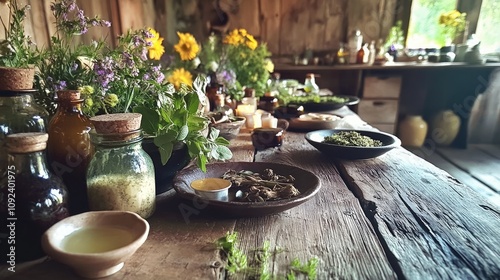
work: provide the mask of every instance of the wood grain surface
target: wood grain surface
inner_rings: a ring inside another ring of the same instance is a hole
[[[199,201],[184,201],[171,191],[158,196],[156,213],[148,220],[152,228],[146,242],[125,264],[122,270],[106,279],[248,279],[251,275],[239,274],[231,275],[224,270],[225,260],[213,242],[231,230],[239,233],[239,248],[252,259],[265,242],[269,242],[271,257],[266,269],[273,279],[282,279],[290,270],[290,262],[296,258],[303,262],[315,257],[319,260],[316,279],[496,279],[500,273],[500,211],[446,173],[402,148],[395,149],[375,159],[352,161],[340,161],[326,157],[306,142],[303,133],[287,132],[282,146],[254,153],[250,140],[250,132],[244,131],[230,143],[234,154],[233,161],[275,162],[293,165],[313,172],[320,178],[321,188],[314,198],[297,207],[278,214],[263,217],[232,219],[218,217],[207,211]],[[16,265],[16,273],[10,273],[5,265],[0,267],[0,279],[78,279],[69,268],[45,257],[36,261]]]

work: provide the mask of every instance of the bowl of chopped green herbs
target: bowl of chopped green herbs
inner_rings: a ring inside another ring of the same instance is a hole
[[[285,103],[290,104],[298,105],[303,107],[306,112],[319,112],[335,110],[340,108],[346,105],[350,106],[359,103],[360,99],[356,96],[338,95],[327,95],[323,96],[312,94],[308,95],[300,96],[291,96],[284,99]]]
[[[310,132],[305,135],[306,140],[313,146],[321,152],[329,156],[334,158],[349,159],[353,160],[358,159],[367,159],[377,157],[384,154],[392,149],[401,146],[401,141],[396,136],[383,132],[372,130],[333,129],[331,130],[319,130]]]

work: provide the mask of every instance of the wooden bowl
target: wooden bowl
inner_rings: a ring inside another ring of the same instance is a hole
[[[42,249],[52,258],[73,268],[79,276],[87,278],[98,278],[108,276],[117,272],[124,266],[124,262],[144,243],[147,238],[150,228],[148,222],[135,213],[126,211],[93,211],[69,217],[60,221],[47,230],[42,237]]]

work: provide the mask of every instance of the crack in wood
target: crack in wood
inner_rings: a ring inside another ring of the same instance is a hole
[[[339,162],[335,160],[335,165],[347,187],[354,195],[358,200],[360,204],[363,211],[370,222],[375,233],[386,255],[390,265],[396,275],[398,279],[407,279],[404,275],[401,267],[398,260],[389,248],[380,231],[378,223],[375,217],[377,213],[377,206],[375,202],[364,198],[362,190],[359,187],[355,182],[355,181],[348,173],[343,165]],[[394,233],[390,227],[388,227],[392,234],[394,235]]]

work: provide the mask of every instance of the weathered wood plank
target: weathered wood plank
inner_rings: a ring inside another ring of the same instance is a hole
[[[261,41],[266,42],[268,47],[269,51],[274,54],[278,54],[280,50],[280,36],[281,24],[280,20],[281,6],[281,1],[276,1],[260,0],[260,6],[261,28]]]
[[[30,14],[25,25],[26,31],[29,35],[33,37],[33,41],[36,42],[38,48],[43,49],[50,45],[50,35],[46,26],[47,18],[44,8],[43,2],[39,0],[30,0],[28,2],[31,6]]]
[[[231,30],[237,28],[243,28],[247,30],[251,34],[259,40],[261,35],[261,30],[259,14],[259,0],[246,0],[232,1],[232,3],[226,3],[231,1],[221,1],[221,7],[231,7],[236,10],[233,12],[229,11],[229,29]]]
[[[328,161],[321,155],[315,152],[313,147],[306,142],[303,134],[288,132],[282,147],[258,152],[256,156],[256,161],[268,161],[283,163],[304,168],[317,174],[321,174],[321,189],[313,199],[299,206],[279,214],[260,218],[238,220],[235,229],[240,235],[240,246],[246,253],[251,254],[267,240],[270,244],[270,249],[281,248],[286,252],[276,254],[273,258],[273,265],[269,268],[271,277],[283,277],[293,259],[297,257],[300,261],[305,262],[314,256],[319,259],[318,274],[317,279],[392,279],[397,278],[389,264],[381,245],[378,240],[373,228],[360,207],[359,202],[347,188],[340,177],[333,163]],[[246,276],[242,276],[235,279],[246,279]]]
[[[476,149],[478,149],[498,159],[500,159],[500,145],[484,144],[471,144],[470,146]]]
[[[472,147],[468,149],[441,148],[437,149],[438,153],[451,162],[467,172],[472,176],[498,193],[500,193],[500,173],[498,172],[500,169],[500,159],[492,156],[478,149]]]
[[[294,54],[299,55],[304,52],[308,44],[312,39],[307,36],[308,32],[309,13],[307,8],[308,4],[300,0],[281,0],[281,15],[280,44],[280,51],[279,55],[287,55]]]
[[[136,29],[145,27],[145,22],[142,1],[130,0],[119,0],[118,4],[120,15],[120,21],[121,33],[126,33],[130,29]]]
[[[380,236],[390,251],[390,257],[394,264],[398,265],[404,277],[408,279],[492,279],[500,276],[500,265],[497,261],[500,257],[500,212],[468,188],[458,182],[447,173],[402,148],[398,148],[378,158],[359,161],[342,161],[337,165],[347,184],[368,207],[366,211],[373,213],[373,221]]]
[[[451,175],[465,185],[471,188],[486,199],[486,200],[500,209],[500,194],[492,190],[487,186],[476,179],[469,174],[435,152],[425,152],[417,148],[413,148],[415,149],[410,149],[411,152],[420,157],[440,168],[447,171]]]

